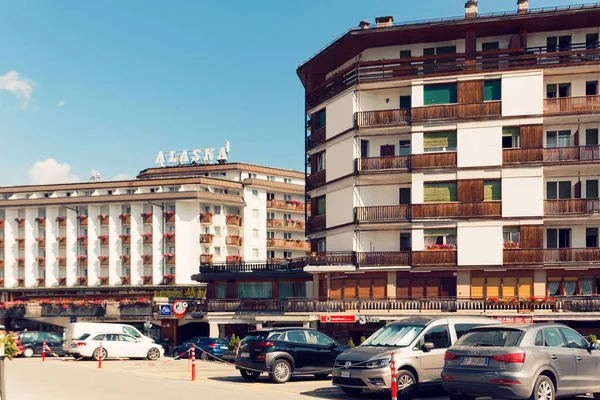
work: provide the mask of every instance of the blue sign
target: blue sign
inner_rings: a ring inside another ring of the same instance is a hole
[[[168,304],[162,304],[160,307],[160,312],[161,316],[171,316],[172,314],[172,310],[170,305]]]
[[[76,323],[77,321],[77,317],[75,316],[70,316],[70,323]]]

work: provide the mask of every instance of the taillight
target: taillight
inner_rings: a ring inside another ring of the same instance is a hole
[[[444,360],[453,360],[457,358],[458,357],[454,354],[450,352],[446,351],[444,355]]]
[[[491,383],[500,384],[520,384],[520,382],[515,380],[509,380],[497,379],[493,379],[489,382]]]
[[[217,348],[217,344],[213,343],[212,343],[207,346],[210,348]]]
[[[444,381],[450,381],[454,379],[452,376],[448,375],[446,375],[442,373],[441,376],[441,380]]]
[[[256,344],[258,347],[271,347],[275,344],[272,342],[260,342]]]
[[[77,346],[85,346],[88,344],[85,342],[77,342]]]
[[[498,355],[494,356],[494,360],[501,362],[510,363],[524,363],[526,358],[526,354],[525,352],[521,352],[519,353],[514,353]]]

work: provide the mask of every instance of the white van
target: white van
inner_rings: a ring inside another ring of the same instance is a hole
[[[71,342],[79,338],[84,334],[105,333],[124,333],[133,336],[143,342],[154,343],[154,340],[144,335],[134,327],[128,324],[108,323],[77,322],[69,324],[64,334],[63,349],[65,352],[69,352]]]

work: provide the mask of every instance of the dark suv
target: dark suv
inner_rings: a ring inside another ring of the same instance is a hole
[[[314,375],[319,378],[327,377],[332,371],[336,357],[348,348],[338,343],[329,337],[313,329],[301,328],[275,328],[253,331],[241,341],[237,351],[235,365],[244,379],[252,381],[257,380],[261,373],[268,373],[271,380],[276,383],[285,383],[294,375]]]
[[[42,354],[43,344],[45,341],[49,350],[57,355],[63,355],[65,354],[62,347],[63,343],[63,339],[61,335],[50,332],[28,331],[23,331],[18,334],[18,339],[22,348],[22,355],[25,357],[31,357],[35,354]]]

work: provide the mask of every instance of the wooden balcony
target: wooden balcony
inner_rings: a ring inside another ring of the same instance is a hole
[[[485,201],[481,202],[463,202],[441,203],[413,204],[411,207],[412,219],[441,218],[462,218],[485,217],[501,217],[502,213],[502,205],[501,201]]]
[[[312,233],[326,229],[326,215],[320,215],[318,216],[314,216],[309,218],[308,223],[308,229],[309,233]]]
[[[600,213],[600,199],[594,198],[596,199],[569,199],[545,200],[544,207],[544,214],[547,215],[580,214],[585,214]]]
[[[212,244],[213,242],[214,235],[212,234],[201,234],[200,237],[200,243],[205,244]]]
[[[551,148],[517,149],[503,149],[503,164],[516,164],[534,162],[554,163],[577,162],[593,162],[600,161],[600,146],[596,145],[578,146]]]
[[[320,145],[326,141],[326,127],[323,127],[311,133],[311,135],[307,137],[307,149],[311,149]]]
[[[544,249],[544,263],[547,264],[574,263],[596,263],[600,262],[600,248],[597,247],[593,248],[572,248],[550,249]]]
[[[108,215],[99,215],[98,217],[100,221],[102,226],[107,226],[109,225],[109,221],[110,219]]]
[[[355,168],[356,172],[374,172],[395,170],[400,171],[409,171],[411,166],[411,156],[385,156],[383,157],[357,158],[356,160]]]
[[[204,212],[205,213],[200,213],[200,223],[211,224],[213,223],[213,214]]]
[[[296,249],[299,250],[310,250],[310,243],[301,240],[283,239],[273,239],[269,238],[267,241],[267,247],[270,248]]]
[[[25,239],[23,238],[16,238],[16,243],[17,241],[18,247],[19,249],[23,249],[25,246]]]
[[[419,122],[432,120],[449,119],[463,119],[484,117],[491,116],[501,116],[501,101],[492,101],[488,102],[473,104],[460,104],[438,105],[412,108],[412,122]]]
[[[150,254],[146,254],[142,255],[143,264],[146,265],[152,265],[153,261],[153,256]]]
[[[568,97],[544,99],[544,115],[550,115],[582,114],[587,113],[600,112],[600,95],[591,95],[593,96]]]
[[[229,235],[227,236],[226,237],[226,245],[229,246],[241,246],[242,244],[242,238],[238,236],[233,235]]]
[[[406,124],[410,124],[411,120],[411,109],[395,109],[393,110],[365,111],[355,113],[355,125],[360,128]]]
[[[503,265],[514,265],[543,264],[544,254],[544,250],[540,249],[503,249]]]
[[[205,254],[200,256],[200,263],[203,265],[208,264],[212,264],[213,262],[213,255],[211,254]]]
[[[352,252],[312,252],[306,255],[306,264],[312,266],[323,266],[346,265],[356,265],[357,260],[356,253]]]
[[[361,252],[357,253],[357,259],[359,267],[380,266],[411,266],[411,251],[399,251],[397,252]]]
[[[320,171],[316,171],[310,174],[306,179],[306,189],[308,190],[312,190],[325,184],[326,182],[326,170],[322,170]]]
[[[231,226],[236,226],[241,227],[242,223],[242,219],[241,216],[231,214],[226,216],[226,225]]]
[[[410,164],[411,169],[441,168],[442,167],[457,167],[457,152],[441,152],[439,153],[428,153],[411,155]]]
[[[153,237],[152,234],[145,234],[141,237],[143,237],[143,244],[146,245],[152,245],[153,242],[152,237]]]
[[[411,205],[396,205],[394,206],[379,206],[357,207],[355,209],[355,222],[385,222],[408,221],[411,217]]]
[[[412,266],[416,267],[421,266],[431,266],[435,265],[452,266],[457,266],[457,250],[427,250],[425,251],[412,251]]]
[[[502,153],[503,157],[503,164],[527,163],[530,162],[542,162],[544,158],[544,149],[540,148],[529,149],[516,148],[512,149],[503,149]]]
[[[267,228],[287,230],[304,230],[305,226],[305,222],[298,220],[287,220],[271,219],[267,219]]]
[[[266,209],[274,209],[291,211],[296,212],[304,212],[306,207],[305,203],[297,201],[273,200],[267,200]],[[308,209],[310,212],[310,205],[308,205]]]

